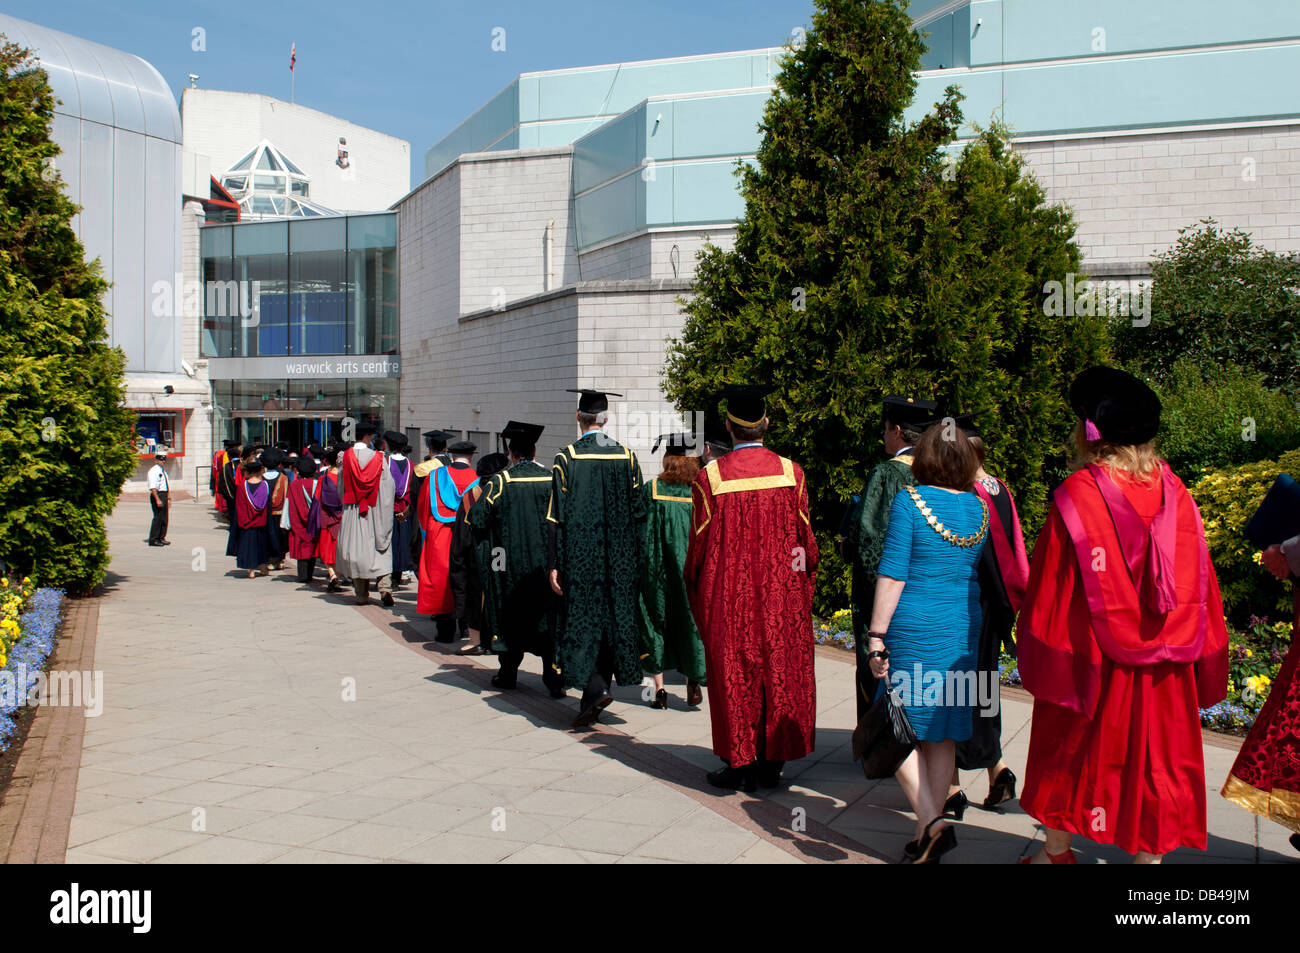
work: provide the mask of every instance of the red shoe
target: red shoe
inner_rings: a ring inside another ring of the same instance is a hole
[[[1041,852],[1045,853],[1051,864],[1077,864],[1077,860],[1072,850],[1068,849],[1064,852],[1060,854],[1055,854],[1047,853],[1044,847]],[[1032,859],[1032,855],[1020,859],[1018,863],[1022,865],[1030,864]]]

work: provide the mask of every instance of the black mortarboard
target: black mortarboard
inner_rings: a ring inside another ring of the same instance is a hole
[[[535,445],[544,430],[544,426],[510,420],[501,432],[501,436],[507,440],[512,441],[519,440],[526,444]]]
[[[725,455],[731,451],[731,440],[725,426],[723,418],[717,410],[705,410],[703,431],[705,440],[714,457]]]
[[[733,423],[743,427],[757,427],[766,416],[765,397],[775,389],[771,386],[764,384],[754,385],[728,384],[723,387],[718,396],[727,400],[727,418]]]
[[[422,433],[422,437],[428,442],[445,444],[451,439],[457,435],[457,433],[436,429]]]
[[[261,453],[261,462],[269,469],[277,469],[283,461],[283,455],[281,451],[274,447],[270,447]]]
[[[404,433],[393,431],[383,431],[383,438],[384,442],[390,451],[400,452],[409,444]]]
[[[239,440],[223,439],[223,447],[228,450],[234,448],[241,446],[241,444]]]
[[[510,465],[509,457],[503,453],[496,452],[483,455],[476,467],[477,477],[484,478],[504,469]]]
[[[358,440],[378,432],[378,427],[372,423],[366,422],[358,422],[355,427],[355,435]]]
[[[1116,368],[1097,366],[1083,371],[1071,384],[1069,396],[1071,407],[1080,418],[1091,421],[1106,441],[1119,445],[1139,445],[1153,440],[1159,428],[1161,403],[1155,392],[1137,377]]]
[[[887,395],[883,402],[883,420],[897,426],[908,424],[914,426],[923,426],[934,419],[938,406],[938,402],[894,395]]]
[[[608,410],[607,396],[619,397],[623,394],[587,389],[567,389],[567,392],[580,394],[578,412],[593,414]]]
[[[912,422],[912,426],[923,431],[931,426],[943,424],[951,420],[956,427],[960,429],[967,438],[981,436],[979,429],[974,423],[973,414],[961,414],[956,416],[948,415],[932,418],[922,421]]]
[[[282,451],[286,451],[290,449],[290,445],[288,441],[275,441],[274,447],[278,450]]]
[[[688,449],[695,449],[695,437],[693,433],[682,432],[684,433],[662,434],[657,437],[651,450],[652,453],[657,452],[662,442],[666,443],[665,456],[685,456]]]
[[[324,448],[318,443],[312,443],[307,449],[314,458],[321,458],[324,452]]]
[[[474,454],[477,450],[476,444],[468,440],[459,440],[449,445],[448,450],[451,454],[470,455]]]
[[[301,456],[296,463],[296,468],[299,475],[303,477],[309,478],[315,475],[317,471],[317,465],[314,459],[309,456]]]

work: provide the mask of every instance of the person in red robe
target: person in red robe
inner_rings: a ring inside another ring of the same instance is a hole
[[[327,592],[337,592],[341,586],[341,580],[335,569],[338,533],[342,514],[342,501],[338,488],[338,459],[340,452],[339,447],[331,447],[323,451],[322,459],[327,468],[317,481],[315,492],[314,507],[309,532],[316,538],[318,558],[328,571]]]
[[[461,498],[478,480],[476,471],[470,462],[477,448],[471,441],[460,441],[450,446],[451,462],[434,470],[422,484],[416,503],[417,525],[423,538],[418,574],[417,612],[434,616],[436,631],[435,640],[444,643],[455,642],[457,626],[454,614],[455,601],[450,579],[450,558],[453,530]]]
[[[1142,381],[1116,369],[1096,366],[1082,373],[1071,386],[1070,402],[1081,420],[1074,433],[1079,468],[1057,488],[1044,529],[1035,548],[1017,633],[1020,675],[1035,701],[1021,806],[1047,828],[1045,847],[1021,863],[1076,863],[1070,844],[1072,834],[1118,846],[1148,864],[1181,845],[1205,849],[1207,807],[1199,710],[1226,697],[1228,636],[1218,586],[1195,501],[1150,444],[1159,427],[1160,400]]]
[[[227,497],[222,493],[218,492],[222,471],[225,466],[229,461],[232,448],[238,446],[237,442],[228,439],[223,441],[223,448],[213,454],[211,467],[210,490],[213,494],[215,506],[219,514],[226,515],[228,511]]]
[[[312,510],[316,497],[316,463],[309,454],[299,458],[296,465],[298,477],[288,488],[286,502],[289,527],[288,555],[296,560],[297,578],[299,582],[310,583],[313,577],[318,547],[316,535],[311,529]]]
[[[733,451],[702,468],[692,485],[692,522],[684,569],[690,606],[704,645],[714,752],[727,763],[706,777],[715,787],[753,791],[759,785],[777,787],[784,762],[802,758],[814,749],[816,698],[811,612],[814,572],[820,555],[810,526],[808,496],[803,472],[797,464],[762,447],[762,437],[768,428],[763,387],[728,387],[727,428],[734,442]]]
[[[1279,544],[1272,545],[1261,554],[1262,564],[1282,580],[1290,578],[1293,584],[1294,612],[1290,646],[1263,705],[1242,746],[1221,792],[1223,797],[1259,816],[1275,821],[1293,831],[1289,839],[1292,846],[1300,851],[1300,587],[1295,584],[1300,571],[1300,535]]]

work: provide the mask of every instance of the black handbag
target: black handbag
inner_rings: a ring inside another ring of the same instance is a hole
[[[888,688],[873,703],[853,732],[852,745],[854,759],[860,761],[866,778],[872,780],[893,777],[901,765],[916,747],[917,739],[901,699],[894,689]]]

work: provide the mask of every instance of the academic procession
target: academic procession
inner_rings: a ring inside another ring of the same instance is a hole
[[[1162,414],[1158,395],[1128,372],[1097,365],[1072,382],[1074,473],[1057,488],[1030,562],[1012,488],[983,468],[989,441],[1006,438],[971,413],[949,416],[935,401],[893,394],[882,398],[879,434],[884,455],[845,514],[838,541],[851,564],[858,720],[852,750],[867,779],[895,777],[911,806],[916,828],[898,863],[934,864],[954,850],[969,803],[958,772],[987,771],[990,792],[978,808],[997,813],[1014,800],[1046,829],[1046,844],[1020,863],[1072,864],[1094,843],[1117,846],[1139,863],[1154,863],[1178,848],[1206,849],[1207,811],[1199,713],[1225,698],[1229,644],[1218,587],[1197,505],[1152,445]],[[663,434],[663,471],[647,479],[633,450],[609,436],[611,392],[579,389],[573,438],[546,467],[534,458],[542,426],[511,420],[499,431],[509,452],[488,453],[446,431],[427,431],[418,463],[404,435],[359,424],[351,446],[287,448],[228,444],[212,461],[212,483],[240,579],[292,571],[303,589],[350,589],[358,606],[413,586],[427,641],[457,645],[459,655],[496,656],[495,691],[516,692],[525,653],[541,658],[541,687],[553,700],[576,696],[571,731],[591,731],[614,700],[611,687],[645,685],[648,706],[668,711],[665,671],[683,676],[688,711],[708,696],[713,748],[721,763],[702,780],[720,796],[781,788],[784,768],[814,751],[818,699],[814,675],[813,586],[819,558],[802,467],[765,447],[770,386],[732,384],[717,394],[701,432]],[[1222,794],[1248,809],[1300,831],[1283,738],[1296,730],[1293,656]],[[1034,705],[1026,775],[1018,779],[1002,758],[998,657],[1014,653]],[[1285,575],[1300,557],[1299,537],[1268,553]],[[1098,552],[1115,561],[1099,572]]]

